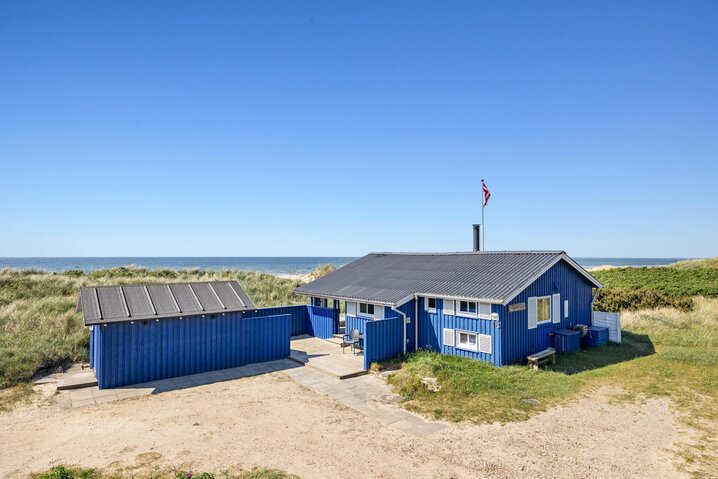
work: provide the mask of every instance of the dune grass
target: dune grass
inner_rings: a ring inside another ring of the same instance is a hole
[[[216,474],[207,472],[192,472],[184,470],[164,469],[154,469],[144,474],[134,472],[130,474],[124,474],[120,472],[108,472],[99,469],[58,465],[42,473],[28,476],[33,479],[122,479],[126,478],[139,479],[145,478],[150,479],[273,479],[300,479],[299,476],[287,473],[278,469],[266,468],[255,468],[251,470],[235,473],[224,471]]]
[[[88,361],[89,332],[83,325],[82,314],[75,311],[80,286],[93,285],[222,280],[238,280],[258,307],[304,303],[307,299],[293,294],[292,290],[302,284],[302,280],[281,278],[272,275],[245,271],[163,270],[150,270],[128,266],[85,273],[77,270],[59,274],[33,271],[0,270],[0,377],[0,389],[15,386],[30,379],[38,369],[54,366],[68,360]],[[12,401],[2,399],[16,396],[7,393],[0,396],[0,407]]]
[[[684,311],[694,308],[693,296],[701,296],[709,298],[718,298],[718,258],[683,261],[665,267],[621,268],[612,268],[590,272],[606,287],[598,293],[595,306],[597,310],[612,311],[624,311],[671,306]]]

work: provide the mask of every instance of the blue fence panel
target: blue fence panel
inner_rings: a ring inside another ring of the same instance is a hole
[[[335,319],[337,311],[329,308],[314,306],[307,306],[308,314],[308,329],[307,333],[321,339],[331,338],[337,331],[335,328],[336,323]]]
[[[363,335],[365,331],[365,324],[372,321],[372,319],[353,316],[345,316],[345,334],[349,334],[351,330],[356,329],[360,331]]]
[[[297,336],[307,334],[309,329],[308,322],[308,305],[303,304],[301,305],[283,306],[262,308],[252,311],[247,311],[241,314],[246,318],[264,316],[289,314],[291,317],[291,336]]]
[[[290,314],[242,318],[241,313],[228,313],[212,317],[192,316],[154,321],[112,323],[93,327],[93,342],[94,364],[99,387],[103,389],[240,366],[247,364],[286,358],[289,354],[292,323]]]
[[[364,351],[364,369],[368,370],[372,362],[377,362],[397,356],[403,353],[403,317],[396,317],[382,320],[368,321],[365,324]]]

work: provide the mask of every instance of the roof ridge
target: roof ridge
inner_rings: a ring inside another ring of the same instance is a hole
[[[461,255],[482,255],[517,254],[526,255],[530,254],[551,255],[555,255],[566,254],[564,250],[497,250],[495,251],[468,251],[446,252],[371,252],[367,255],[382,255],[425,256],[438,256]]]

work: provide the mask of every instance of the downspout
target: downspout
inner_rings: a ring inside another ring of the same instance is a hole
[[[399,310],[398,310],[393,305],[391,310],[401,315],[403,319],[403,354],[405,355],[407,351],[406,345],[407,339],[407,332],[406,327],[407,321],[407,315]]]
[[[415,332],[415,351],[419,349],[418,343],[419,315],[418,297],[416,293],[414,293],[415,311],[415,322],[414,326]]]

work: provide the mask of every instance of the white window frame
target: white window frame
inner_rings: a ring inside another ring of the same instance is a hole
[[[537,308],[536,309],[536,324],[539,325],[553,322],[552,321],[552,314],[551,316],[552,308],[552,298],[551,294],[546,296],[537,296],[536,299]],[[539,311],[543,311],[542,310],[539,305],[542,300],[548,301],[549,306],[548,317],[544,319],[539,319],[540,317]]]
[[[492,307],[491,303],[482,302],[480,301],[464,300],[456,299],[456,310],[455,315],[457,316],[482,319],[491,320],[493,319],[492,314]],[[461,311],[461,303],[467,302],[467,309],[468,307],[468,303],[472,303],[476,304],[476,312]],[[482,312],[482,309],[489,309],[486,311]]]
[[[475,332],[469,331],[460,330],[456,330],[455,335],[456,333],[455,347],[458,349],[474,352],[478,352],[479,348],[479,334]],[[461,334],[474,337],[475,341],[473,345],[469,343],[462,343],[461,340]]]
[[[436,305],[437,303],[437,298],[435,297],[425,297],[424,300],[425,311],[431,313],[436,313],[437,311]],[[430,300],[433,299],[434,301],[434,306],[433,308],[429,307],[429,300]]]
[[[564,301],[564,318],[568,318],[569,316],[569,301],[570,300],[566,299]]]
[[[468,317],[473,318],[478,318],[479,304],[477,301],[465,300],[457,300],[456,311],[456,316]],[[468,311],[469,305],[471,303],[475,304],[476,310],[475,312]],[[467,303],[467,311],[462,311],[461,307],[462,303]]]
[[[357,312],[357,316],[373,318],[375,317],[375,311],[376,307],[377,306],[372,303],[360,302],[358,303]],[[362,305],[366,306],[367,312],[363,312],[361,311]],[[369,314],[369,307],[371,307],[373,312]]]

